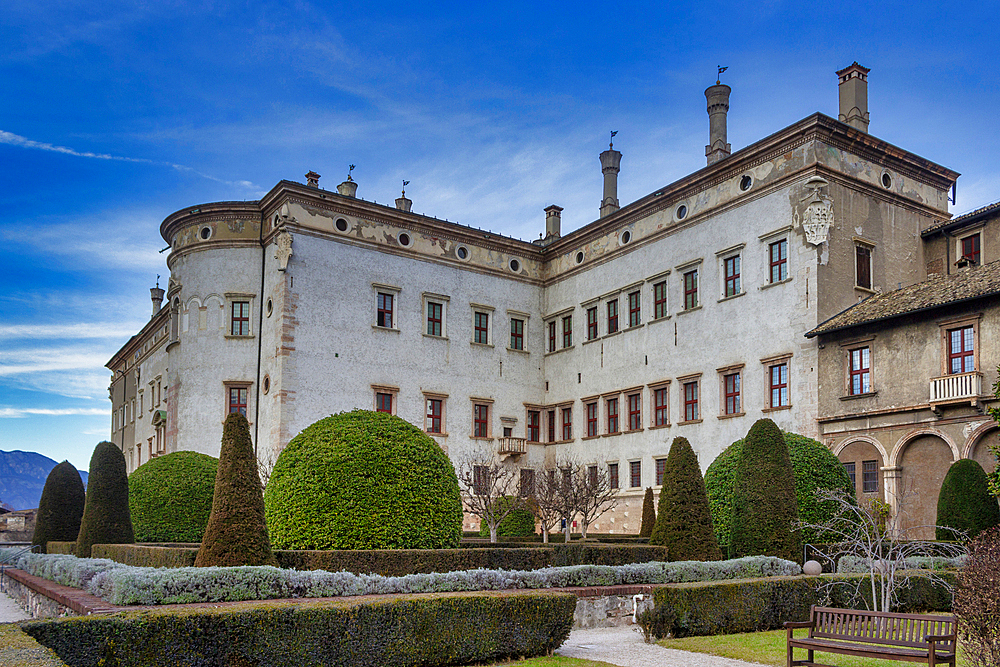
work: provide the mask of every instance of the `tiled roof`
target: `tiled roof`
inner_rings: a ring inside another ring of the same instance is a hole
[[[937,221],[933,223],[920,233],[923,237],[930,233],[937,231],[946,226],[959,225],[967,220],[979,217],[986,213],[993,211],[1000,214],[1000,201],[998,201],[952,219]]]
[[[1000,295],[1000,260],[975,268],[962,271],[958,273],[935,278],[886,293],[874,295],[830,318],[808,333],[808,337],[898,317],[908,314],[993,295]]]

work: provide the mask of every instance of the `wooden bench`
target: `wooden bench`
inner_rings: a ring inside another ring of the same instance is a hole
[[[787,633],[787,667],[802,666],[829,667],[814,661],[814,651],[875,658],[923,663],[930,666],[946,664],[956,667],[956,621],[954,616],[888,613],[811,606],[809,622],[784,622]],[[793,652],[795,648],[807,650],[807,660],[793,660]],[[794,637],[794,629],[809,629],[807,637]]]

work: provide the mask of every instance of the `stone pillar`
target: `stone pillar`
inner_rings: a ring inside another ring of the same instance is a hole
[[[349,177],[347,180],[338,185],[338,193],[347,197],[355,197],[358,185],[358,184]]]
[[[150,288],[151,299],[152,303],[152,312],[151,317],[155,317],[161,308],[165,292],[163,289],[158,287]]]
[[[599,155],[604,179],[603,196],[600,208],[600,217],[604,217],[617,211],[620,207],[617,195],[617,178],[620,171],[620,163],[622,154],[611,147]]]
[[[899,510],[898,504],[903,492],[902,470],[902,466],[884,466],[879,469],[882,471],[884,500],[890,505],[892,514],[887,527],[891,532],[895,533],[898,529],[897,521]]]
[[[862,66],[855,61],[852,65],[836,73],[839,79],[839,120],[866,133],[868,132],[869,120],[867,86],[867,75],[871,70]]]
[[[560,237],[561,229],[561,212],[563,208],[556,205],[552,205],[544,209],[546,216],[546,229],[545,240],[553,240]]]
[[[710,141],[706,148],[707,165],[710,165],[729,156],[731,152],[731,147],[727,140],[727,118],[731,89],[728,85],[723,84],[718,83],[706,89],[705,93],[707,100],[707,109],[710,119]]]
[[[411,211],[412,201],[404,196],[399,197],[401,198],[396,198],[395,201],[396,208],[399,210],[408,212]]]

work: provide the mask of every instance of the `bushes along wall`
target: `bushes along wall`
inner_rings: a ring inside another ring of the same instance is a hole
[[[535,516],[527,507],[515,509],[507,514],[497,527],[497,535],[501,537],[520,537],[531,536],[535,534]],[[489,537],[489,525],[485,522],[481,522],[479,537]],[[505,506],[509,506],[513,499],[505,496],[500,502]]]
[[[686,438],[678,437],[673,441],[665,466],[663,481],[659,498],[659,506],[654,529],[650,538],[650,544],[666,546],[672,560],[722,560],[722,555],[714,533],[711,514],[698,460]]]
[[[201,542],[210,515],[219,459],[204,454],[190,451],[180,451],[152,459],[135,470],[129,477],[129,503],[136,541],[141,542]]]
[[[135,539],[129,509],[126,463],[122,451],[115,444],[105,441],[96,446],[91,459],[85,504],[79,535],[76,539],[76,555],[82,558],[90,557],[92,544],[134,543]]]
[[[649,538],[652,534],[656,523],[656,514],[653,491],[651,487],[647,487],[645,493],[643,502],[642,513],[639,535],[641,537]]]
[[[31,544],[41,546],[41,553],[46,553],[47,545],[50,541],[74,541],[79,533],[85,504],[86,493],[79,471],[67,461],[63,461],[53,468],[47,477],[38,506],[35,528]]]
[[[952,540],[958,538],[950,528],[967,533],[969,538],[974,538],[982,531],[1000,523],[1000,506],[988,487],[988,477],[980,464],[972,459],[961,459],[951,465],[942,483],[937,504],[937,520],[936,539],[941,540]]]

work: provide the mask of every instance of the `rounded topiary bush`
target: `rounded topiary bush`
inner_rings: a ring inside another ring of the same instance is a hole
[[[840,490],[850,499],[854,499],[854,490],[844,466],[829,449],[817,441],[795,433],[782,432],[789,454],[795,478],[795,491],[800,521],[810,524],[823,524],[832,519],[837,513],[836,503],[819,501],[814,494],[816,489]],[[707,469],[704,478],[717,539],[724,551],[730,543],[733,477],[744,441],[741,439],[733,443],[718,456]],[[801,531],[803,543],[826,542],[830,538],[813,529],[806,528]]]
[[[41,552],[46,554],[48,541],[75,541],[79,533],[85,502],[85,488],[78,470],[66,460],[52,469],[47,477],[39,503],[32,543],[41,547]]]
[[[535,516],[528,507],[521,506],[510,511],[497,526],[497,536],[502,537],[512,537],[529,536],[535,534]],[[490,537],[489,525],[482,521],[479,533],[481,537]],[[512,499],[506,496],[501,501],[501,511],[510,506]]]
[[[81,558],[90,558],[93,544],[127,544],[135,542],[129,508],[127,470],[123,453],[114,443],[103,441],[96,446],[91,459],[85,504],[80,530],[76,542],[76,555]]]
[[[266,514],[272,542],[277,549],[305,549],[457,548],[462,534],[463,511],[456,473],[446,454],[429,436],[400,418],[383,413],[357,410],[325,418],[304,429],[281,453],[274,468],[265,493]]]
[[[140,542],[201,542],[211,512],[218,460],[211,456],[193,451],[180,451],[153,459],[142,465],[129,476],[129,503],[136,540]]]
[[[982,531],[1000,523],[1000,507],[995,497],[989,492],[987,475],[982,467],[977,461],[970,459],[962,459],[952,464],[943,481],[939,494],[937,509],[937,523],[936,536],[938,540],[955,540],[956,536],[952,529],[964,532],[972,539]]]

